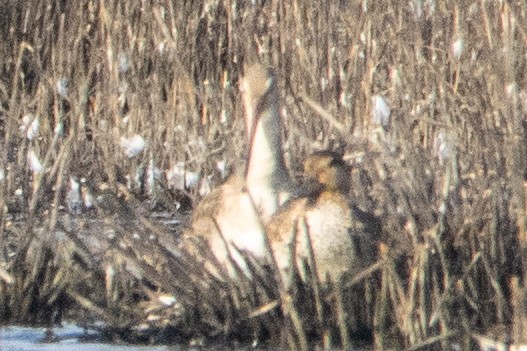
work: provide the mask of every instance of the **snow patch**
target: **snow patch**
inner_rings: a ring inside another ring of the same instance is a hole
[[[123,150],[127,157],[130,158],[134,157],[141,153],[146,147],[146,143],[143,137],[139,135],[135,135],[129,138],[121,137],[120,143]]]

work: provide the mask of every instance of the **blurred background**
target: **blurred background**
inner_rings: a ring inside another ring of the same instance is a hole
[[[334,1],[320,2],[260,0],[160,1],[89,0],[64,1],[0,0],[0,232],[3,244],[0,319],[4,323],[52,324],[71,308],[88,310],[117,329],[139,326],[152,311],[130,306],[156,300],[161,293],[178,290],[161,277],[165,271],[145,257],[160,255],[162,244],[122,259],[113,251],[140,250],[133,242],[122,244],[126,234],[149,238],[155,233],[170,237],[169,225],[184,223],[194,204],[245,159],[243,112],[238,83],[246,65],[258,61],[274,68],[278,77],[287,164],[294,174],[301,171],[300,160],[312,151],[329,148],[340,151],[353,168],[351,198],[364,210],[376,214],[382,221],[380,260],[369,299],[372,306],[371,322],[377,347],[395,335],[401,348],[431,343],[442,350],[452,337],[467,345],[473,334],[504,326],[519,338],[525,325],[523,314],[526,235],[525,211],[527,85],[526,79],[527,7],[522,1],[421,0],[397,1]],[[186,338],[211,334],[197,317],[186,330]],[[79,241],[81,237],[93,238],[94,231],[110,238],[109,243]],[[166,216],[147,225],[137,218],[152,219],[155,212]],[[115,320],[103,310],[111,307],[123,316]],[[226,320],[211,328],[229,334]],[[180,323],[171,310],[166,320]],[[103,257],[94,261],[93,252],[104,252]],[[141,273],[130,266],[140,260]],[[268,327],[270,335],[282,331]],[[118,284],[113,280],[122,269]]]

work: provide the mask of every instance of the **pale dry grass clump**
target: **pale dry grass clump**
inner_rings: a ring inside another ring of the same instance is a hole
[[[238,164],[244,155],[241,100],[237,83],[245,63],[259,60],[276,68],[280,83],[286,159],[291,169],[298,170],[299,159],[316,148],[342,149],[353,167],[351,196],[361,209],[374,214],[382,221],[378,262],[348,283],[367,304],[362,327],[350,319],[343,324],[352,329],[369,330],[377,348],[447,349],[455,341],[469,350],[474,332],[481,333],[503,325],[514,341],[524,334],[526,227],[525,177],[527,173],[525,123],[527,108],[525,5],[515,2],[458,1],[358,2],[199,1],[182,4],[171,2],[84,1],[48,3],[6,0],[2,2],[0,57],[0,227],[3,249],[0,273],[1,323],[56,323],[65,315],[89,314],[119,336],[135,330],[136,340],[172,341],[255,340],[304,348],[312,344],[339,344],[338,329],[344,327],[328,308],[333,296],[309,284],[287,293],[274,280],[274,270],[254,264],[255,283],[244,279],[239,283],[207,276],[197,260],[173,250],[175,238],[149,214],[153,208],[175,211],[176,203],[198,198],[202,189],[221,180],[218,164]],[[92,193],[96,209],[89,212],[85,197],[80,218],[63,211],[71,178],[87,181],[81,185]],[[203,180],[192,188],[193,179],[169,181],[166,174],[177,165]],[[139,135],[146,146],[123,150],[124,143]],[[103,197],[99,185],[108,183],[110,198]],[[314,326],[306,325],[304,316],[313,316]],[[300,296],[310,296],[302,306]]]

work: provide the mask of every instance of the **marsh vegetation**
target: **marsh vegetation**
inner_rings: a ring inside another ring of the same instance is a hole
[[[377,349],[449,349],[454,342],[467,350],[474,346],[474,335],[502,329],[502,336],[518,342],[525,333],[526,216],[527,6],[519,1],[303,1],[144,1],[100,0],[66,1],[2,0],[0,7],[0,227],[2,250],[0,270],[0,321],[4,324],[53,325],[65,319],[100,327],[110,338],[132,342],[231,343],[284,346],[307,349],[313,345],[350,345],[341,337],[343,328],[371,343]],[[358,207],[381,220],[377,261],[347,282],[342,314],[337,312],[331,288],[321,289],[316,279],[289,291],[280,288],[273,271],[246,257],[253,279],[221,279],[205,272],[204,261],[177,251],[178,225],[173,232],[160,212],[184,223],[194,203],[223,178],[228,169],[240,164],[245,154],[242,107],[238,83],[246,63],[258,61],[274,67],[278,76],[287,165],[296,175],[303,157],[317,149],[341,150],[352,167],[350,195]]]

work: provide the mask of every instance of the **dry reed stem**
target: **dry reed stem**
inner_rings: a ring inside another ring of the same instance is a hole
[[[305,217],[300,218],[301,235],[305,235],[305,241],[308,245],[308,250],[309,254],[308,259],[308,265],[311,276],[309,280],[311,282],[310,287],[312,288],[315,302],[315,308],[317,320],[317,329],[321,331],[324,349],[330,348],[332,343],[331,340],[331,325],[324,322],[327,318],[324,312],[324,302],[321,283],[325,283],[319,280],[319,272],[316,264],[311,237],[309,233],[309,229]],[[345,320],[342,315],[345,311],[344,306],[342,303],[342,291],[339,281],[337,287],[334,287],[337,303],[336,309],[338,317],[339,328],[341,336],[343,348],[349,347],[349,337]],[[292,253],[291,262],[297,262],[296,257],[296,249],[292,249]],[[294,246],[297,241],[297,238],[295,234],[292,244]],[[296,223],[292,228],[298,228]]]

